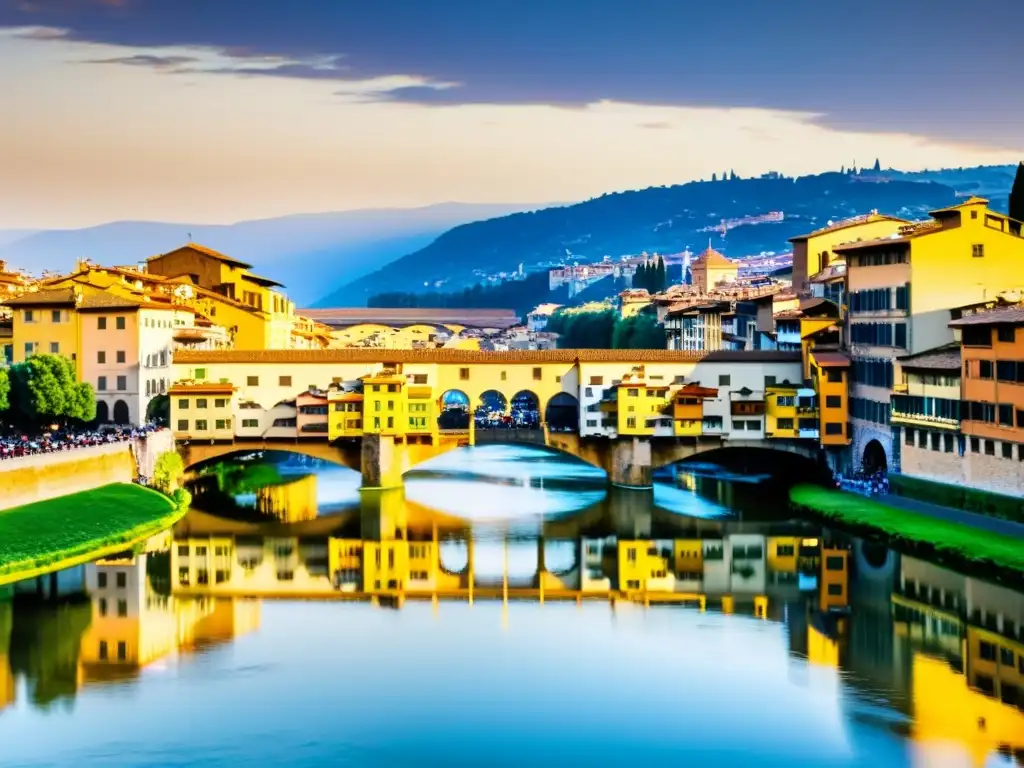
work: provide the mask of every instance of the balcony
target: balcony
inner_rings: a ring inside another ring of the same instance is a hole
[[[960,426],[959,410],[960,406],[959,401],[902,394],[893,394],[890,399],[891,410],[890,415],[890,423],[894,425],[914,426],[952,430],[957,430]]]

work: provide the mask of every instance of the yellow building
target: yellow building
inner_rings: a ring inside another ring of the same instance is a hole
[[[691,283],[697,289],[699,293],[705,295],[709,293],[718,285],[736,282],[738,274],[738,265],[710,247],[710,242],[709,247],[691,262]]]
[[[674,562],[676,558],[673,542],[661,542],[650,540],[636,540],[630,541],[618,540],[619,590],[623,592],[648,592],[673,591],[675,583]]]
[[[652,304],[653,298],[646,289],[633,289],[624,291],[619,294],[619,305],[620,317],[624,319],[635,316]]]
[[[37,353],[62,355],[76,362],[76,367],[80,375],[81,370],[80,351],[80,331],[76,309],[83,295],[70,288],[40,290],[9,299],[5,303],[12,311],[12,341],[13,363],[18,363]]]
[[[843,609],[849,607],[849,578],[848,567],[849,553],[845,549],[827,548],[823,546],[821,552],[821,566],[819,588],[819,610],[826,611],[837,609]]]
[[[900,226],[909,223],[905,220],[872,212],[872,213],[836,222],[807,234],[791,238],[793,266],[793,286],[798,293],[805,294],[809,288],[809,277],[821,272],[841,259],[833,253],[833,248],[841,244],[864,240],[872,240],[896,233]]]
[[[293,331],[295,324],[294,304],[277,289],[283,287],[280,283],[254,274],[250,271],[251,265],[195,243],[190,243],[180,248],[148,259],[146,265],[149,273],[167,278],[184,278],[197,289],[197,301],[201,304],[206,303],[211,315],[216,315],[216,322],[234,330],[234,347],[238,349],[257,350],[262,349],[290,349],[293,345]]]
[[[364,434],[404,435],[407,427],[405,377],[393,369],[385,368],[378,372],[360,378],[363,386]]]
[[[328,391],[329,416],[328,427],[328,439],[332,441],[342,438],[357,438],[363,435],[363,393],[345,390],[338,388],[333,388]]]
[[[787,385],[781,384],[766,386],[765,392],[766,436],[770,438],[795,438],[799,436],[798,424],[797,401],[798,387],[794,384]]]
[[[644,366],[638,366],[610,391],[608,399],[602,403],[602,411],[615,414],[618,435],[627,436],[651,436],[664,432],[668,434],[674,434],[674,421],[669,406],[669,385],[647,381]]]
[[[849,381],[850,359],[843,353],[833,349],[815,349],[809,350],[808,356],[812,386],[817,395],[819,410],[819,437],[821,445],[828,447],[841,447],[849,444],[851,438],[849,426]]]
[[[687,384],[676,390],[672,396],[672,414],[675,436],[700,436],[703,432],[704,400],[718,398],[718,389],[705,387],[695,384]]]
[[[205,381],[177,382],[168,391],[170,398],[170,422],[178,439],[233,440],[235,432],[233,418],[235,388],[229,383]]]

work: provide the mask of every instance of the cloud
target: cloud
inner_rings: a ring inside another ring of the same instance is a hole
[[[660,130],[670,129],[673,128],[673,124],[666,121],[658,121],[654,122],[639,123],[638,126],[645,129]]]
[[[198,58],[187,56],[161,56],[146,54],[136,54],[136,55],[98,59],[85,60],[84,63],[97,64],[112,64],[128,66],[150,68],[163,71],[178,71],[185,65],[197,62]]]
[[[1012,74],[1020,67],[1018,32],[1024,25],[1024,4],[1017,0],[992,0],[985,15],[966,5],[943,4],[942,13],[921,14],[919,0],[861,0],[853,12],[848,1],[822,5],[814,0],[792,0],[782,5],[753,0],[728,0],[695,8],[677,0],[647,0],[625,8],[620,0],[520,0],[515,3],[454,0],[434,4],[413,0],[325,2],[321,0],[218,0],[213,11],[209,0],[155,0],[119,2],[108,0],[35,0],[29,13],[23,0],[0,0],[0,28],[41,24],[66,31],[59,37],[33,37],[121,47],[126,53],[109,57],[111,65],[144,66],[135,56],[196,56],[194,72],[346,84],[336,91],[347,96],[351,84],[398,78],[411,82],[380,94],[381,100],[435,107],[470,105],[547,105],[566,107],[611,102],[653,106],[758,108],[820,114],[821,124],[834,129],[913,134],[974,144],[1024,148],[1024,102],[1007,98],[998,73]],[[889,55],[866,55],[882,45]]]

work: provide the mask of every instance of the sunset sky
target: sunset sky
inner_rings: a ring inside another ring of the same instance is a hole
[[[1024,69],[1024,2],[995,0],[981,13],[971,4],[946,0],[779,1],[584,0],[0,0],[0,160],[0,228],[74,227],[124,219],[214,223],[300,212],[423,205],[447,201],[537,202],[578,200],[609,191],[683,182],[732,168],[744,176],[774,169],[797,175],[875,161],[907,169],[1019,161],[1024,155],[1024,99],[1007,84]]]

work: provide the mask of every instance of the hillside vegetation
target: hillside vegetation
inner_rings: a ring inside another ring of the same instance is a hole
[[[365,304],[370,296],[384,292],[424,292],[425,286],[444,281],[440,291],[453,292],[477,283],[479,273],[512,272],[522,263],[528,271],[556,263],[585,262],[641,252],[677,253],[687,248],[699,252],[711,242],[729,257],[787,249],[787,239],[832,221],[876,209],[883,213],[921,219],[932,209],[955,203],[958,190],[989,194],[994,207],[1004,209],[1014,170],[1013,166],[928,171],[912,174],[886,170],[887,183],[871,183],[862,177],[836,172],[794,179],[785,177],[692,182],[680,185],[608,194],[574,205],[554,207],[461,225],[447,231],[429,245],[343,287],[323,300],[322,304]],[[779,210],[786,214],[782,222],[739,226],[725,236],[701,230],[727,219]]]

